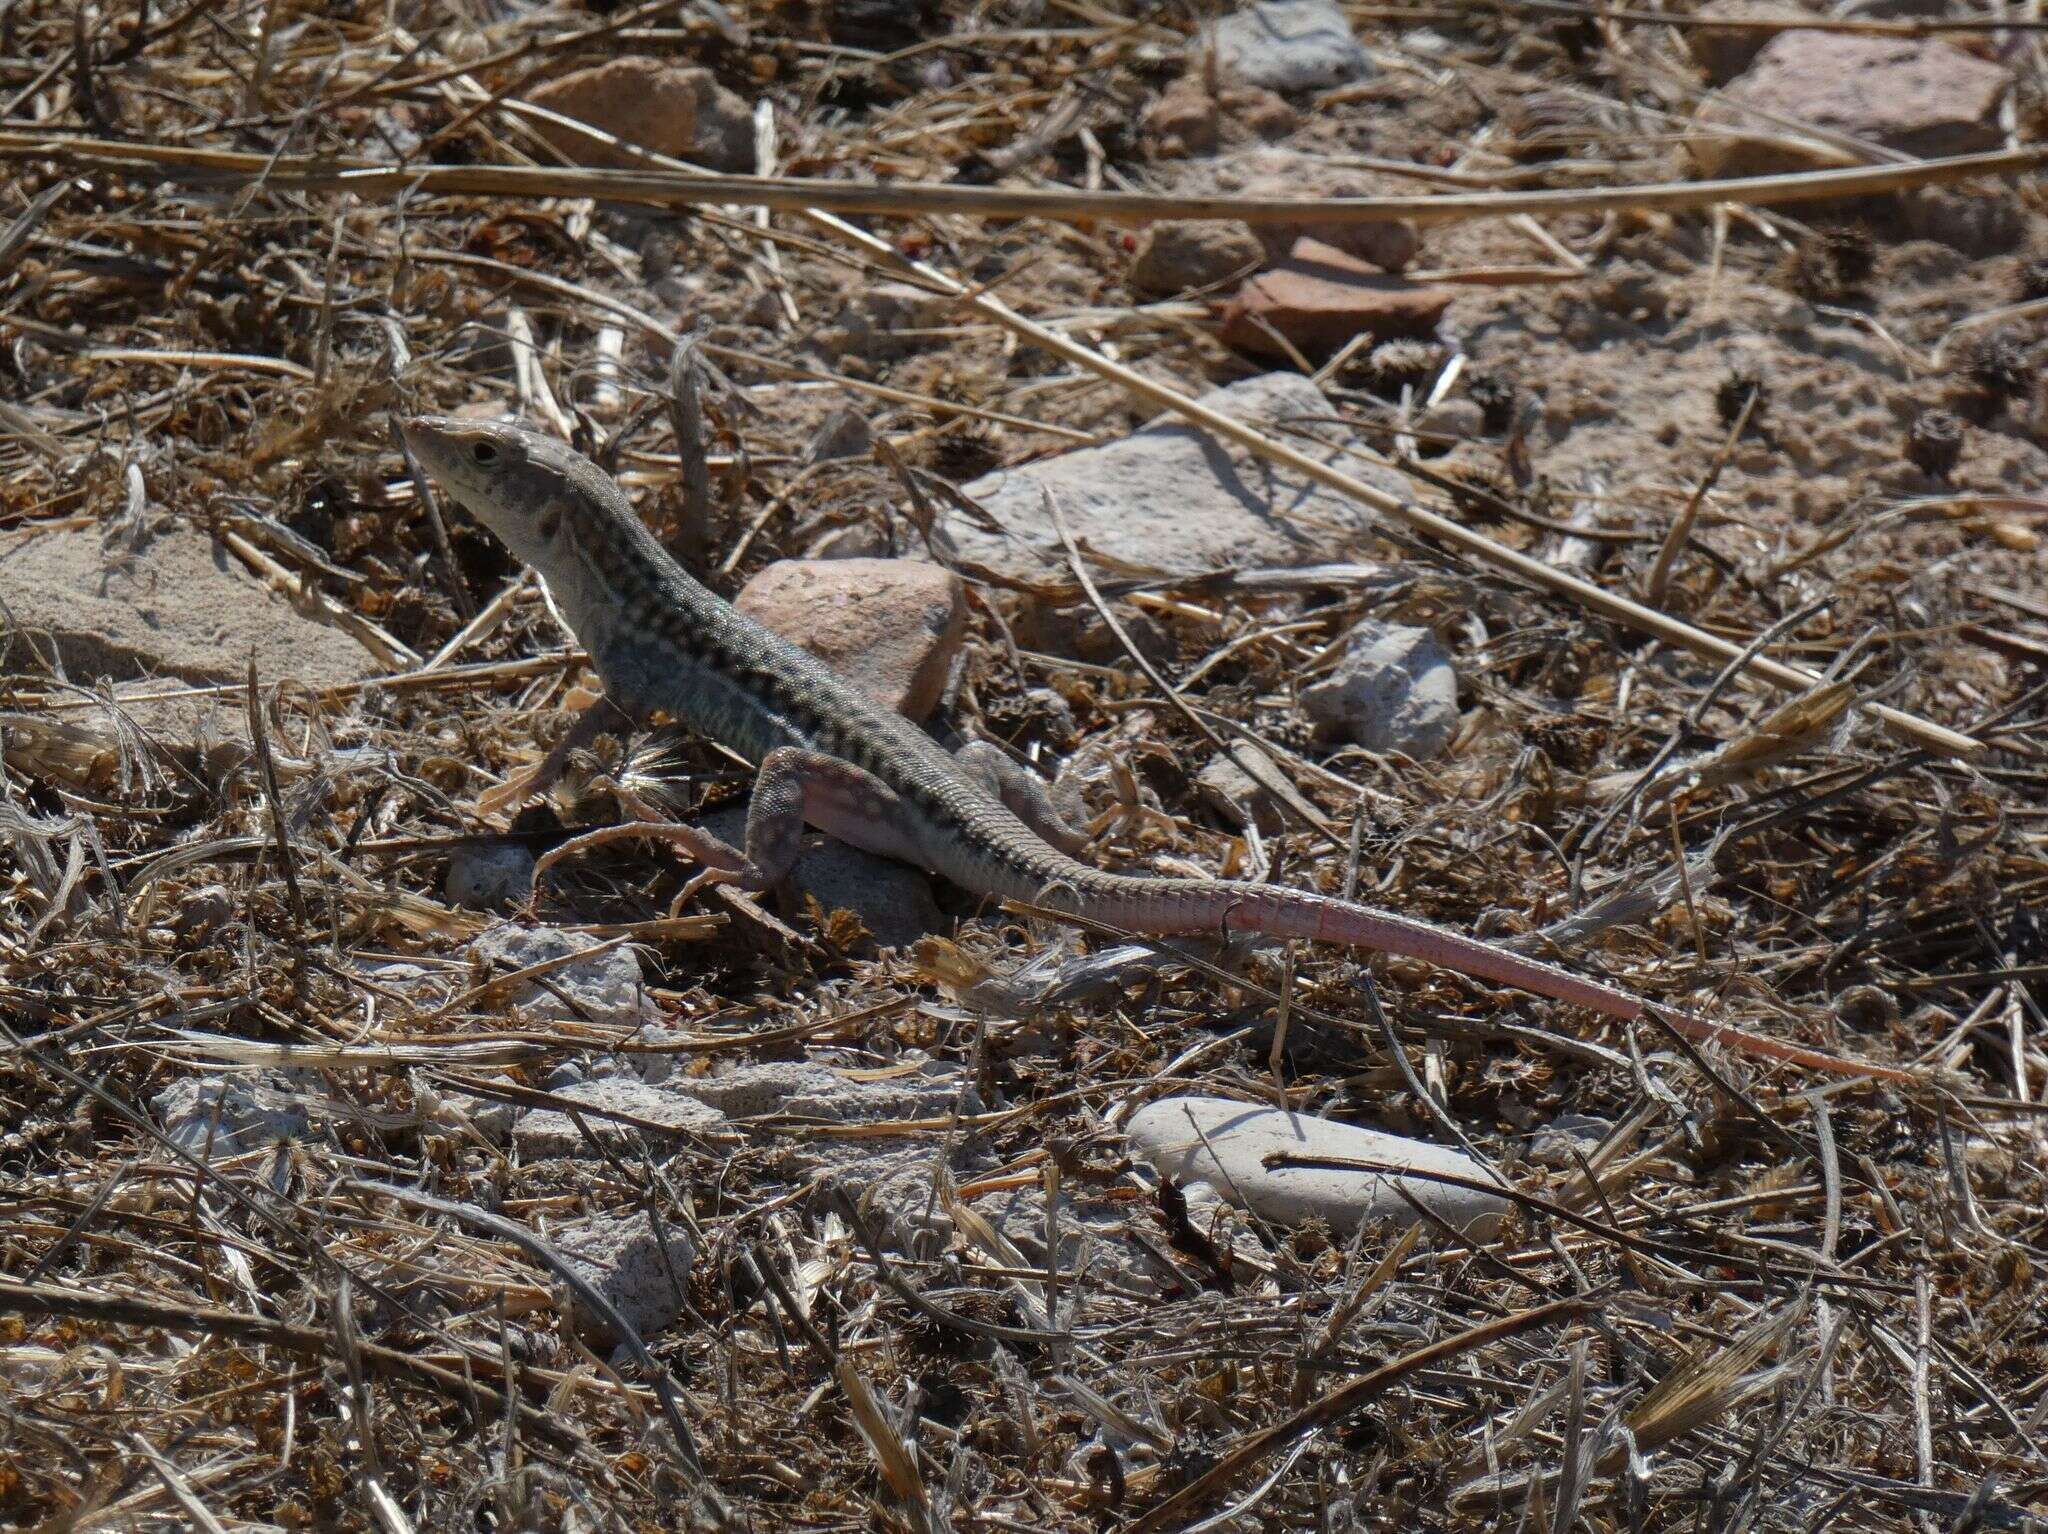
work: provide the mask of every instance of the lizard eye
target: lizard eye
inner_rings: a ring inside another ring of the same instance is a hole
[[[482,466],[488,466],[497,462],[498,454],[496,446],[487,441],[479,441],[472,444],[471,455],[474,462]]]

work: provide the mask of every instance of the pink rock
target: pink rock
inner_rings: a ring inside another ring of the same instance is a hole
[[[1692,151],[1704,172],[1713,176],[1759,175],[1804,169],[1823,161],[1778,143],[1766,143],[1725,135],[1728,127],[1781,138],[1791,131],[1739,108],[1745,107],[1919,156],[1944,156],[1996,148],[2002,141],[1997,112],[2014,79],[2010,71],[1942,41],[1789,31],[1774,38],[1725,92],[1727,103],[1705,115],[1722,132],[1697,140]]]
[[[880,703],[916,721],[925,718],[936,707],[953,660],[965,638],[965,585],[951,572],[917,561],[868,558],[779,561],[755,575],[736,598],[735,608],[802,647]]]
[[[1432,332],[1456,293],[1446,286],[1418,285],[1385,273],[1351,255],[1306,236],[1296,242],[1284,265],[1247,281],[1225,311],[1223,337],[1227,344],[1271,357],[1287,354],[1268,331],[1269,327],[1310,358],[1329,355],[1362,332],[1380,339],[1425,336]]]
[[[679,66],[653,58],[629,56],[577,71],[534,87],[525,98],[532,104],[591,125],[640,147],[722,171],[744,173],[754,169],[753,128],[748,104],[718,85],[708,69]],[[532,125],[572,163],[603,167],[634,168],[644,163],[569,128],[540,121]]]

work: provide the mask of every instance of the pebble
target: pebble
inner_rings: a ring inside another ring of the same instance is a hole
[[[627,1217],[601,1217],[555,1232],[551,1243],[578,1273],[610,1303],[644,1341],[665,1330],[683,1313],[694,1247],[686,1232],[671,1222],[663,1221],[664,1242],[657,1239],[650,1217],[644,1212]],[[571,1320],[585,1336],[607,1347],[621,1342],[608,1323],[571,1296]]]
[[[641,56],[627,56],[573,72],[530,89],[525,97],[532,104],[591,125],[642,148],[724,172],[749,173],[755,169],[754,132],[749,104],[717,83],[711,71]],[[560,125],[536,121],[530,125],[573,164],[644,169],[646,162]]]
[[[529,848],[511,841],[459,847],[451,853],[444,881],[444,895],[451,904],[468,909],[495,911],[523,904],[533,892],[536,860]]]
[[[1770,143],[1707,131],[1688,139],[1688,146],[1704,175],[1747,176],[1802,170],[1835,162],[1803,153],[1781,141],[1786,133],[1742,108],[1751,108],[1878,144],[1917,157],[1947,156],[1995,148],[2003,142],[1999,110],[2013,83],[2012,71],[1940,40],[1794,31],[1779,34],[1758,52],[1750,67],[1726,88],[1727,104],[1702,114],[1702,124],[1757,129],[1774,135]]]
[[[1401,1188],[1452,1226],[1480,1239],[1491,1237],[1508,1206],[1505,1197],[1401,1175],[1347,1169],[1267,1166],[1267,1158],[1276,1153],[1372,1163],[1487,1182],[1495,1180],[1484,1166],[1460,1152],[1432,1144],[1314,1116],[1217,1098],[1178,1097],[1153,1102],[1133,1113],[1126,1128],[1131,1153],[1177,1183],[1198,1185],[1207,1194],[1282,1226],[1319,1218],[1342,1237],[1366,1224],[1388,1219],[1403,1225],[1416,1223],[1415,1213],[1395,1189]]]
[[[879,281],[856,286],[847,293],[832,324],[819,333],[818,343],[829,355],[852,353],[868,359],[887,359],[917,348],[921,338],[902,333],[940,328],[957,320],[952,297],[898,281]]]
[[[1254,460],[1249,453],[1173,416],[1164,416],[1127,437],[984,476],[964,488],[1006,531],[995,534],[954,513],[944,523],[962,554],[1005,574],[1028,580],[1070,580],[1068,561],[1046,508],[1044,492],[1055,494],[1073,537],[1112,559],[1173,574],[1193,574],[1227,566],[1266,568],[1317,563],[1349,544],[1372,526],[1372,512],[1343,496]],[[1343,427],[1328,424],[1335,410],[1316,385],[1297,373],[1275,373],[1244,380],[1201,396],[1202,405],[1273,431],[1305,419],[1315,420],[1318,442],[1288,437],[1297,447],[1331,461],[1396,495],[1406,495],[1404,484],[1393,472],[1346,457],[1344,447],[1359,444]]]
[[[959,1082],[944,1072],[908,1074],[881,1080],[856,1080],[810,1060],[745,1063],[711,1076],[674,1078],[670,1086],[737,1121],[777,1113],[844,1123],[932,1117],[948,1113],[960,1100]]]
[[[1247,226],[1235,220],[1172,220],[1152,224],[1140,236],[1129,274],[1130,287],[1141,296],[1164,297],[1198,288],[1208,288],[1245,273],[1265,260],[1265,245]]]
[[[1341,8],[1332,0],[1263,0],[1220,20],[1214,28],[1214,47],[1218,73],[1229,81],[1280,91],[1304,91],[1330,88],[1365,78],[1375,72]]]
[[[1171,82],[1143,116],[1143,132],[1153,159],[1212,154],[1220,146],[1224,124],[1230,121],[1266,140],[1284,137],[1300,125],[1300,115],[1279,93],[1257,86],[1225,86],[1218,95],[1211,95],[1199,75],[1188,75]]]
[[[273,1072],[207,1074],[181,1078],[155,1094],[151,1101],[167,1138],[196,1157],[210,1152],[214,1160],[268,1147],[278,1141],[303,1139],[310,1131],[309,1116],[285,1078]]]
[[[702,1136],[726,1130],[724,1115],[691,1097],[625,1076],[608,1076],[552,1088],[558,1097]],[[536,1107],[519,1116],[511,1133],[515,1148],[527,1160],[598,1155],[566,1110]],[[658,1158],[675,1147],[676,1138],[587,1114],[583,1121],[600,1141],[610,1146],[626,1136],[637,1138]]]
[[[1449,657],[1430,630],[1368,621],[1355,632],[1340,663],[1329,676],[1298,690],[1300,704],[1325,740],[1342,739],[1375,752],[1399,752],[1419,761],[1435,757],[1448,746],[1458,730],[1457,678]]]
[[[954,573],[922,561],[849,557],[824,560],[786,560],[768,566],[750,579],[734,601],[736,609],[796,643],[877,702],[913,720],[923,721],[936,708],[966,633],[966,586]]]
[[[1312,359],[1326,357],[1363,332],[1381,340],[1431,335],[1456,293],[1446,285],[1414,284],[1321,241],[1305,237],[1296,241],[1284,264],[1250,278],[1222,314],[1225,344],[1260,355],[1286,357],[1286,348],[1269,332],[1274,332]]]
[[[629,946],[614,946],[551,970],[545,977],[561,996],[532,981],[524,981],[502,1005],[513,1006],[535,1018],[562,1020],[584,1018],[602,1024],[639,1025],[649,1012],[638,959]],[[589,935],[545,927],[529,928],[502,923],[475,938],[471,953],[495,964],[499,975],[574,953],[584,953],[604,946]]]

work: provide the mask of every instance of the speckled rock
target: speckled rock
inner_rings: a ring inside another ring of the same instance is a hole
[[[1298,700],[1324,739],[1344,739],[1376,752],[1399,752],[1422,761],[1442,753],[1458,729],[1457,679],[1448,655],[1429,630],[1368,621],[1353,635],[1343,659],[1329,676],[1299,690]]]
[[[671,1222],[662,1224],[666,1242],[657,1239],[648,1215],[641,1213],[628,1217],[601,1217],[556,1232],[552,1244],[644,1340],[669,1327],[683,1311],[694,1248],[686,1233]],[[603,1319],[572,1299],[571,1318],[584,1334],[604,1346],[622,1341]]]
[[[634,1077],[612,1076],[568,1084],[555,1094],[572,1102],[700,1136],[726,1131],[724,1116],[693,1097],[642,1082]],[[597,1155],[567,1110],[536,1107],[519,1116],[511,1133],[516,1150],[527,1159]],[[641,1139],[652,1153],[661,1154],[674,1147],[676,1137],[588,1114],[583,1120],[600,1140],[611,1142],[623,1135]]]
[[[572,954],[590,953],[546,973],[553,991],[531,980],[520,983],[507,1002],[535,1018],[583,1018],[603,1023],[638,1025],[648,1011],[638,959],[628,946],[615,946],[593,953],[604,946],[589,935],[552,928],[527,928],[506,924],[491,928],[474,940],[473,953],[498,965],[496,973],[506,973]]]

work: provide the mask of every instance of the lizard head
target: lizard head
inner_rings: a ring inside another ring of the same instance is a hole
[[[403,421],[401,429],[411,452],[432,478],[524,562],[546,572],[563,564],[563,539],[573,550],[582,522],[592,514],[584,481],[592,476],[602,480],[602,472],[564,443],[527,429],[511,425],[420,415]]]

